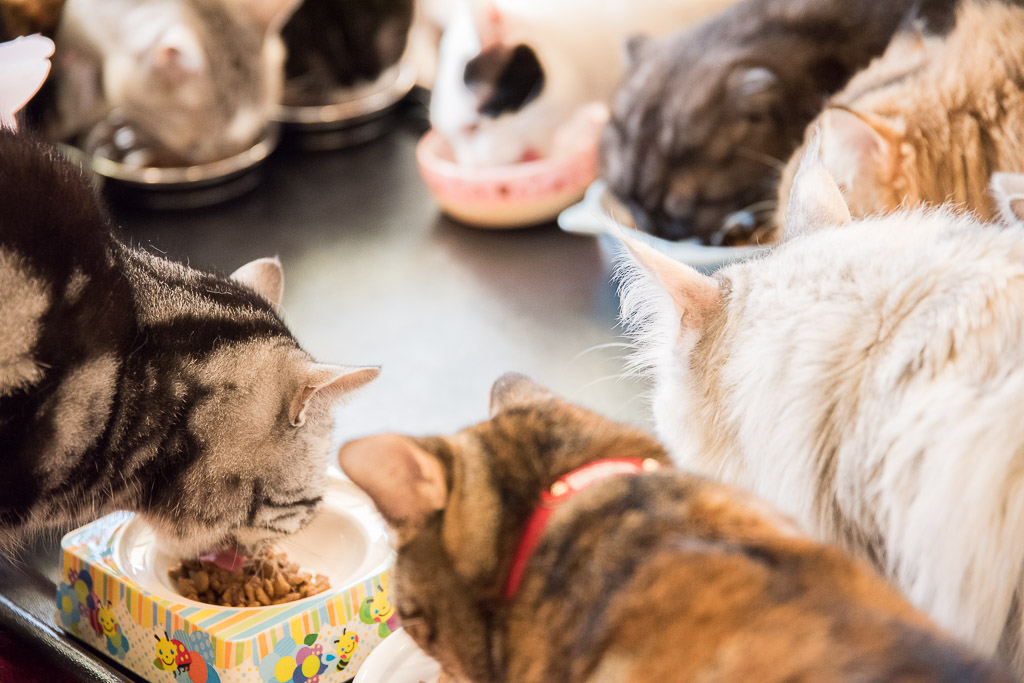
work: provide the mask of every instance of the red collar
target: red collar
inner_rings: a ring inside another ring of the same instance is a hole
[[[661,463],[653,459],[624,458],[620,459],[604,459],[592,462],[568,473],[557,480],[550,488],[541,493],[541,500],[533,512],[526,525],[517,547],[505,589],[505,598],[509,599],[517,592],[526,566],[542,536],[550,517],[560,505],[577,493],[600,481],[615,476],[635,475],[658,469]]]

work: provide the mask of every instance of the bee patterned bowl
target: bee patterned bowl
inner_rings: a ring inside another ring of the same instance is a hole
[[[352,679],[370,652],[397,627],[395,612],[389,597],[387,572],[394,559],[384,524],[365,495],[341,476],[330,475],[323,509],[303,531],[276,545],[304,570],[329,576],[331,587],[326,592],[293,602],[268,607],[236,608],[215,606],[186,599],[178,593],[167,573],[178,561],[158,547],[153,532],[143,520],[129,513],[113,513],[66,535],[62,541],[61,582],[56,595],[56,621],[62,629],[147,680],[156,683],[339,683]]]

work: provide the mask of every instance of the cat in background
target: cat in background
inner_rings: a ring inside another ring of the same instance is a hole
[[[397,535],[397,559],[390,576],[393,602],[406,631],[457,680],[484,683],[495,681],[740,681],[849,680],[1008,681],[1012,679],[939,631],[865,564],[803,536],[792,523],[761,502],[737,490],[670,467],[665,449],[646,432],[618,424],[567,402],[523,376],[511,374],[499,379],[491,393],[491,419],[447,437],[413,438],[384,434],[343,445],[338,460],[348,476],[368,493]],[[554,511],[543,527],[527,520],[548,490],[560,502],[544,504]],[[520,541],[537,543],[525,555]]]
[[[375,378],[380,370],[319,364],[302,350],[278,314],[283,274],[275,259],[262,259],[245,265],[228,278],[199,271],[126,245],[111,234],[111,222],[83,172],[40,143],[0,127],[0,321],[0,553],[8,555],[37,531],[84,523],[94,516],[120,509],[135,511],[153,526],[166,549],[188,557],[231,540],[251,548],[298,529],[313,516],[320,500],[329,448],[332,406],[344,395]]]
[[[459,164],[478,166],[510,164],[552,153],[557,129],[569,121],[579,108],[591,102],[607,102],[623,72],[623,44],[634,33],[664,34],[703,18],[738,0],[575,0],[553,3],[542,0],[520,0],[497,3],[493,0],[465,0],[447,27],[441,41],[438,70],[430,106],[430,122],[448,141]]]
[[[1019,676],[1024,675],[1024,581],[1024,423],[1020,419],[1024,382],[1024,177],[999,175],[992,179],[1011,227],[983,223],[947,208],[910,210],[854,221],[836,183],[822,165],[812,144],[795,179],[785,230],[795,236],[762,258],[725,267],[709,277],[635,242],[622,289],[623,311],[639,346],[638,364],[651,370],[656,427],[679,465],[752,490],[797,519],[818,538],[837,543],[874,564],[905,596],[939,623],[986,654],[997,653]]]
[[[126,128],[140,142],[130,145],[137,153],[124,161],[136,165],[196,165],[237,155],[255,143],[282,95],[285,51],[278,31],[299,0],[68,0],[57,32],[54,77],[55,111],[47,133],[54,141],[82,138],[89,154],[107,148],[118,131]]]
[[[373,92],[380,89],[382,80],[395,78],[394,68],[405,53],[414,14],[414,0],[303,0],[281,31],[287,49],[284,103],[291,105],[317,105],[355,97],[360,91]]]
[[[840,89],[852,75],[884,51],[892,35],[912,11],[937,28],[950,26],[957,0],[747,0],[700,24],[662,40],[631,40],[626,75],[613,99],[612,113],[601,142],[601,175],[615,196],[629,206],[639,229],[672,240],[695,237],[708,244],[769,243],[776,239],[771,220],[780,169],[801,140],[806,125],[819,113],[826,97]]]
[[[913,29],[899,34],[884,54],[851,80],[847,87],[830,99],[825,109],[809,127],[807,137],[821,133],[820,152],[823,165],[835,179],[854,217],[925,204],[952,203],[989,221],[997,216],[997,208],[988,188],[993,172],[1024,172],[1024,79],[1024,8],[998,2],[966,2],[958,11],[955,29],[945,37],[927,36]],[[790,189],[803,152],[801,147],[788,162],[780,185],[776,224],[783,226]]]

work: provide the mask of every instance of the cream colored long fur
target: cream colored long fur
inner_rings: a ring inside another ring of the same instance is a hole
[[[668,260],[641,244],[629,244],[633,256],[624,267],[622,296],[624,315],[639,345],[637,363],[649,368],[654,381],[653,407],[658,431],[680,465],[747,488],[778,505],[823,539],[838,542],[874,563],[917,605],[929,612],[940,624],[989,653],[997,652],[1020,675],[1024,674],[1021,628],[1024,534],[1024,225],[988,226],[946,210],[905,212],[853,222],[834,182],[820,166],[801,169],[788,214],[795,231],[804,233],[763,258],[726,267],[710,278]]]

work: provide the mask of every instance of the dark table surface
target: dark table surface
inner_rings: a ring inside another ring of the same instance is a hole
[[[114,211],[131,241],[193,265],[228,272],[253,258],[278,254],[285,268],[284,316],[301,342],[317,359],[343,364],[382,364],[383,374],[339,411],[335,435],[337,442],[383,430],[420,434],[449,432],[486,418],[489,385],[505,370],[527,373],[573,400],[627,423],[647,425],[644,385],[623,375],[626,351],[617,323],[617,303],[607,251],[595,240],[563,234],[553,225],[514,231],[482,231],[461,226],[440,215],[418,175],[413,153],[421,126],[413,110],[396,117],[396,129],[382,139],[351,149],[329,152],[280,151],[266,164],[264,182],[251,193],[221,206],[187,212],[155,213],[118,205]],[[55,672],[82,681],[134,681],[141,680],[57,630],[53,614],[60,542],[55,536],[27,549],[14,564],[0,560],[0,631]]]

